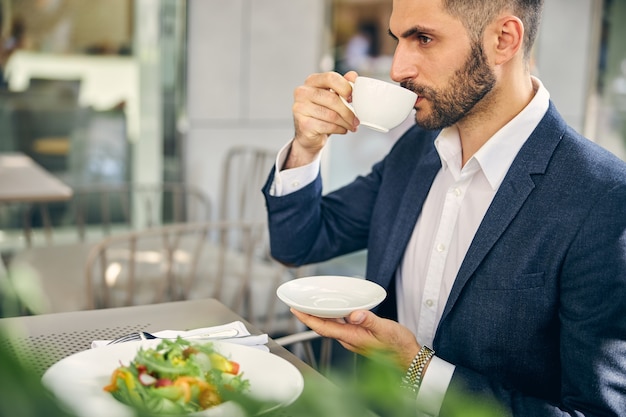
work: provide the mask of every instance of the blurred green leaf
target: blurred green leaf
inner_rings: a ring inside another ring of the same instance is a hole
[[[67,417],[72,416],[66,410],[62,409],[58,403],[44,387],[34,371],[24,364],[6,349],[4,344],[0,344],[0,417],[37,417],[41,416],[52,417]],[[0,334],[0,338],[7,336]]]
[[[352,373],[330,373],[329,378],[335,384],[317,383],[311,380],[305,380],[305,389],[298,401],[283,410],[279,410],[269,415],[279,417],[291,416],[304,417],[326,417],[331,416],[354,417],[379,416],[389,417],[396,416],[413,416],[417,414],[417,406],[414,394],[399,385],[403,374],[383,355],[378,355],[370,360],[362,360],[357,377]],[[507,414],[495,403],[459,392],[448,392],[447,397],[451,402],[449,406],[450,413],[446,417],[500,417]],[[252,417],[259,406],[247,398],[242,403]],[[241,399],[234,398],[238,403]]]

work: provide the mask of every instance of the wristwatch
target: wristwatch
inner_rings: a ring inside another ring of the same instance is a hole
[[[436,352],[424,344],[412,361],[407,371],[402,380],[402,386],[417,394],[423,379],[423,372],[425,367]]]

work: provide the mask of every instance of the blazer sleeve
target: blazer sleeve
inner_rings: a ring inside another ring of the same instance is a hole
[[[385,162],[378,162],[367,176],[360,176],[350,184],[325,196],[322,195],[322,180],[320,175],[310,184],[298,191],[285,196],[277,197],[270,195],[269,190],[274,177],[274,168],[263,190],[267,206],[271,253],[276,260],[288,265],[297,266],[324,261],[335,257],[366,248],[372,208],[375,202],[380,180],[380,171]]]

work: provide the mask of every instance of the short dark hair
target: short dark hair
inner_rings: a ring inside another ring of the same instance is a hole
[[[482,36],[486,27],[497,15],[506,10],[508,10],[522,21],[525,30],[524,43],[524,56],[526,60],[530,59],[532,49],[538,33],[543,8],[544,0],[442,0],[444,10],[461,21],[474,41],[478,42]]]

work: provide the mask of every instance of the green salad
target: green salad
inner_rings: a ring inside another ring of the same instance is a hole
[[[103,388],[120,401],[132,407],[158,414],[183,414],[200,411],[222,403],[226,393],[245,393],[249,387],[249,381],[243,378],[237,362],[233,361],[216,351],[211,343],[195,344],[179,338],[175,340],[163,340],[154,348],[141,348],[129,365],[121,365],[113,371],[110,383]]]

